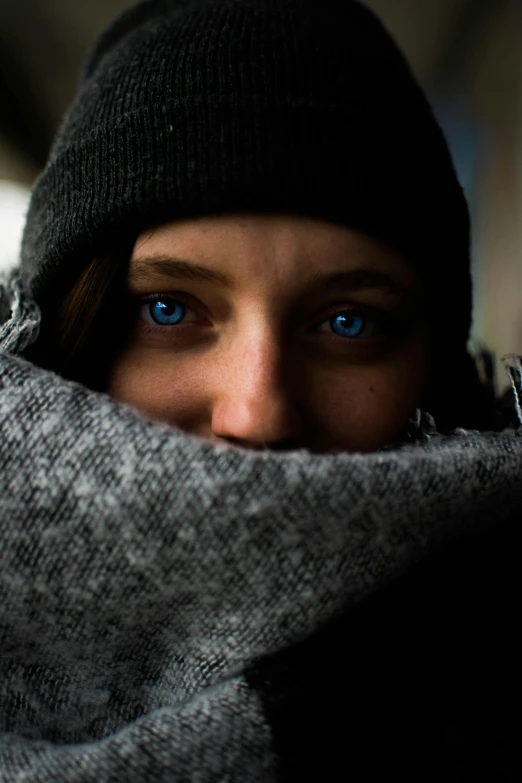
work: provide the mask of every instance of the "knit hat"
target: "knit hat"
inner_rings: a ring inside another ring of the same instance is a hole
[[[67,292],[86,262],[118,241],[130,240],[146,227],[178,218],[228,212],[288,212],[321,218],[361,230],[389,244],[419,267],[434,308],[445,307],[441,325],[456,346],[466,346],[471,314],[468,211],[443,135],[402,54],[376,17],[358,2],[318,0],[145,0],[126,12],[103,33],[89,55],[76,96],[57,136],[47,165],[34,187],[23,240],[21,264],[24,278],[38,301],[47,307],[59,291]]]

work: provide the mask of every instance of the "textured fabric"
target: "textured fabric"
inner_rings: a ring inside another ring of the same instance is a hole
[[[518,529],[522,505],[522,443],[520,432],[485,433],[458,431],[450,438],[418,431],[415,444],[367,455],[251,452],[215,445],[149,421],[127,407],[1,351],[0,362],[0,782],[281,781],[316,779],[365,781],[383,779],[461,782],[484,778],[505,783],[520,779],[517,721],[512,716],[520,698],[518,623]],[[12,321],[4,327],[7,344],[16,345],[15,335],[24,333],[23,297]]]
[[[40,311],[33,298],[26,295],[20,280],[19,270],[15,268],[9,272],[0,272],[0,346],[2,351],[15,354],[20,354],[37,340],[40,330]]]
[[[342,223],[383,239],[415,262],[422,271],[429,304],[433,304],[439,338],[459,355],[465,350],[471,315],[468,211],[442,133],[403,56],[375,16],[360,3],[301,0],[149,0],[130,9],[105,32],[90,54],[76,97],[56,139],[48,163],[33,192],[23,243],[22,266],[40,304],[52,311],[56,297],[69,290],[84,263],[127,237],[132,241],[144,227],[181,217],[235,211],[298,212]],[[447,317],[441,322],[439,308],[443,295]]]

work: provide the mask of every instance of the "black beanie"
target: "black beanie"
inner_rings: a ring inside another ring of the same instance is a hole
[[[376,17],[360,3],[345,0],[145,0],[123,14],[102,35],[87,60],[76,97],[55,140],[48,164],[34,187],[23,240],[21,264],[24,278],[41,306],[48,307],[58,292],[68,290],[86,263],[118,242],[131,241],[145,227],[178,218],[229,212],[286,212],[322,218],[361,230],[389,244],[419,267],[429,295],[433,318],[440,318],[440,329],[460,353],[467,342],[471,316],[471,294],[468,211],[443,135],[402,54]]]

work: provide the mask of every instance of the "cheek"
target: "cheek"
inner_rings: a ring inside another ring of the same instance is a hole
[[[106,392],[115,399],[131,405],[153,419],[183,428],[190,429],[194,419],[198,417],[201,406],[202,388],[202,376],[193,363],[173,363],[163,352],[139,351],[130,350],[116,360],[111,373]]]
[[[310,394],[309,402],[313,407],[317,428],[334,447],[356,451],[373,451],[390,443],[399,436],[417,407],[421,406],[425,388],[426,366],[424,346],[420,344],[411,345],[410,349],[388,361],[369,366],[351,366],[340,370],[326,378],[308,379]]]
[[[422,340],[417,339],[385,360],[364,365],[351,362],[327,370],[316,363],[304,361],[287,380],[286,392],[302,413],[305,430],[302,434],[307,446],[319,451],[342,450],[367,452],[375,450],[390,443],[399,435],[416,408],[421,405],[425,387],[427,350]],[[188,432],[208,434],[212,417],[212,397],[210,390],[213,386],[226,390],[221,371],[217,380],[212,369],[223,364],[212,355],[201,361],[193,356],[177,357],[175,363],[168,352],[133,348],[123,353],[114,364],[106,391],[117,400],[132,405],[149,417],[179,427]]]

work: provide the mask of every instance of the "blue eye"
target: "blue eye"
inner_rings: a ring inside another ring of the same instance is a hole
[[[364,332],[366,325],[365,319],[356,313],[346,312],[342,313],[339,313],[328,320],[333,332],[339,336],[349,338],[355,338],[360,336]]]
[[[186,309],[185,304],[179,301],[165,299],[151,302],[148,305],[148,311],[153,322],[162,326],[178,325],[185,315]]]

